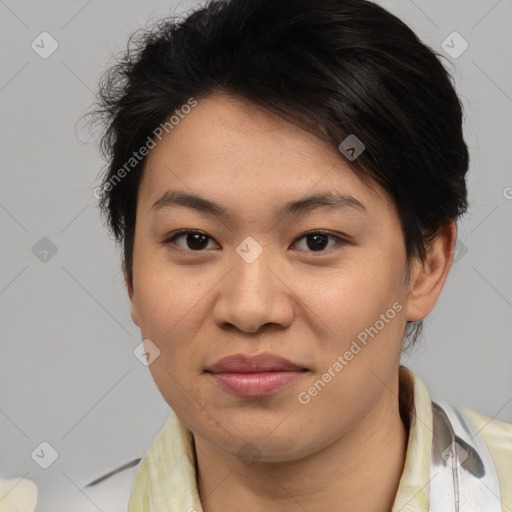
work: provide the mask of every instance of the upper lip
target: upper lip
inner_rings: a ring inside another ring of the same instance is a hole
[[[276,372],[274,371],[301,371],[307,369],[299,366],[288,360],[280,356],[268,353],[253,355],[237,354],[225,357],[219,360],[205,370],[211,373],[226,373],[230,372],[235,373]]]

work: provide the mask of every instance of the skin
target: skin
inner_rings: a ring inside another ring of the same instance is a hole
[[[357,511],[390,512],[406,458],[407,434],[398,409],[398,370],[406,320],[420,321],[433,309],[451,266],[457,229],[453,222],[440,230],[424,261],[413,260],[409,282],[403,235],[394,203],[382,189],[370,190],[358,179],[341,154],[314,135],[259,106],[219,93],[204,99],[149,152],[139,192],[134,246],[133,287],[124,276],[131,303],[131,314],[144,339],[150,339],[162,352],[149,366],[156,385],[177,416],[193,432],[197,458],[198,486],[204,511]],[[254,398],[239,397],[222,390],[204,369],[222,357],[237,353],[256,354],[265,352],[278,354],[309,370],[296,380],[270,396]],[[397,302],[403,307],[308,404],[299,403],[298,394],[309,389],[366,328],[371,326]],[[333,189],[352,195],[366,207],[366,213],[354,208],[319,208],[300,217],[275,218],[272,211],[288,201]],[[150,207],[169,189],[197,194],[228,207],[232,217],[222,218],[182,206],[169,206],[153,212]],[[207,233],[202,250],[188,244],[186,235],[164,244],[175,231],[186,228]],[[250,235],[261,245],[262,253],[249,264],[235,250]],[[324,248],[315,252],[304,233],[319,230],[329,231]],[[249,442],[259,461],[244,460],[238,453]]]

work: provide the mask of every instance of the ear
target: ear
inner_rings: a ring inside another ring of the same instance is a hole
[[[426,257],[424,261],[417,260],[412,267],[408,293],[406,319],[410,321],[419,321],[426,317],[431,311],[436,303],[445,283],[452,264],[457,233],[456,222],[452,221],[447,225],[440,228],[432,244],[428,247]]]
[[[138,318],[137,308],[136,301],[134,295],[134,290],[132,284],[130,284],[126,267],[126,263],[124,260],[122,264],[122,269],[124,277],[125,284],[130,301],[131,305],[131,313],[132,321],[138,326],[140,326]]]

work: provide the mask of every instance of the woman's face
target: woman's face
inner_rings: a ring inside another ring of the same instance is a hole
[[[149,368],[162,396],[192,432],[227,453],[236,454],[252,445],[264,461],[295,460],[319,450],[345,434],[375,407],[396,402],[397,371],[406,321],[414,316],[410,309],[404,241],[396,210],[386,194],[372,192],[353,174],[342,155],[315,136],[260,107],[225,96],[216,95],[201,100],[149,153],[138,199],[134,248],[133,289],[129,288],[134,322],[140,327],[148,351],[161,351]],[[201,196],[187,206],[177,201],[159,201],[166,193]],[[307,202],[309,198],[328,194],[346,197],[336,205],[326,206],[327,200]],[[234,355],[235,361],[213,372],[216,361]],[[202,232],[204,236],[185,233],[170,241],[174,233],[183,229]],[[281,365],[274,357],[285,358],[296,366]],[[217,204],[219,212],[204,207],[206,201]],[[251,362],[251,356],[263,355],[258,364]]]

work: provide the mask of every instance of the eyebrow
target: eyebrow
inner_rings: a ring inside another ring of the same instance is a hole
[[[329,191],[323,193],[296,200],[289,201],[282,206],[275,210],[274,215],[278,218],[282,216],[287,217],[304,215],[320,208],[332,209],[330,208],[342,209],[349,208],[359,210],[367,215],[367,208],[358,200],[353,196],[336,191]],[[168,190],[151,207],[151,211],[157,211],[165,207],[172,207],[179,206],[189,208],[216,216],[225,217],[233,217],[229,210],[224,206],[197,195],[179,191]]]

